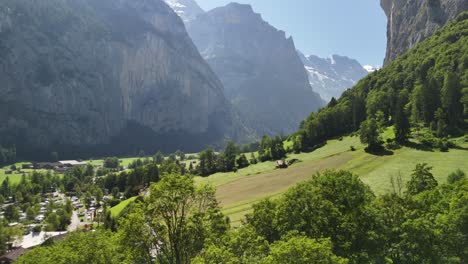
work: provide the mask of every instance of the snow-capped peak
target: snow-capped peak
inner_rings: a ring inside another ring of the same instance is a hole
[[[378,71],[378,67],[375,67],[371,65],[364,65],[363,67],[367,72],[371,73],[376,71],[377,69]]]

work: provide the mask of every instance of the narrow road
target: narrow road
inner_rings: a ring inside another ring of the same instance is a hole
[[[78,216],[78,211],[73,211],[71,219],[71,222],[67,229],[70,232],[76,231],[80,225],[80,220]]]

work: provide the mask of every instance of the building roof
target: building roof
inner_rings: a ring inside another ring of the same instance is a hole
[[[75,160],[67,160],[63,161],[59,161],[60,164],[65,165],[70,165],[75,166],[80,165],[84,165],[88,164],[86,162],[82,162]]]

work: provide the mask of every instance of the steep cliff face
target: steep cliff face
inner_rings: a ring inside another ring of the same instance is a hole
[[[194,42],[203,56],[220,78],[225,88],[226,95],[249,126],[254,128],[259,134],[272,134],[289,133],[295,130],[300,122],[311,112],[322,106],[323,102],[317,94],[312,91],[303,65],[297,53],[292,38],[286,38],[285,33],[276,29],[263,20],[260,15],[255,13],[250,6],[232,3],[224,7],[217,8],[199,16],[187,24],[187,29]]]
[[[454,18],[461,12],[468,10],[468,0],[381,0],[381,5],[388,18],[387,35],[387,50],[384,64],[386,64],[392,61],[397,57],[423,40],[429,37],[438,29],[444,25],[448,21]]]
[[[323,58],[313,55],[306,56],[299,52],[298,52],[308,74],[311,87],[317,93],[326,101],[330,101],[332,97],[339,98],[345,90],[354,86],[357,82],[368,74],[368,73],[358,61],[345,56],[333,55],[329,58]]]
[[[155,147],[174,133],[179,134],[202,135],[203,140],[192,144],[203,144],[221,137],[226,122],[230,122],[229,112],[222,90],[222,84],[201,57],[186,32],[182,20],[161,0],[50,0],[46,1],[4,0],[0,4],[0,123],[1,144],[16,144],[19,149],[26,152],[35,149],[46,151],[55,150],[66,152],[69,146],[87,149],[112,143],[116,150],[121,146],[128,147],[135,140],[146,143],[146,147]],[[146,138],[132,138],[133,131],[143,131]],[[126,135],[125,142],[113,142],[113,138],[122,140],[122,132]]]
[[[199,15],[205,12],[202,10],[195,0],[165,0],[166,3],[182,18],[184,22],[188,22],[194,19]]]

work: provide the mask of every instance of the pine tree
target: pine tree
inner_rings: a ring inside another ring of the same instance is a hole
[[[457,77],[458,76],[451,72],[445,75],[444,84],[442,91],[442,105],[447,114],[448,127],[451,132],[454,132],[457,128],[463,115],[463,107],[461,103],[462,94],[461,93],[461,88]]]
[[[401,144],[406,143],[411,130],[410,129],[410,125],[407,113],[406,114],[405,108],[408,103],[408,91],[406,90],[402,90],[404,91],[401,91],[398,97],[396,107],[395,116],[394,120],[395,124],[394,128],[395,132],[395,140],[399,143]]]

